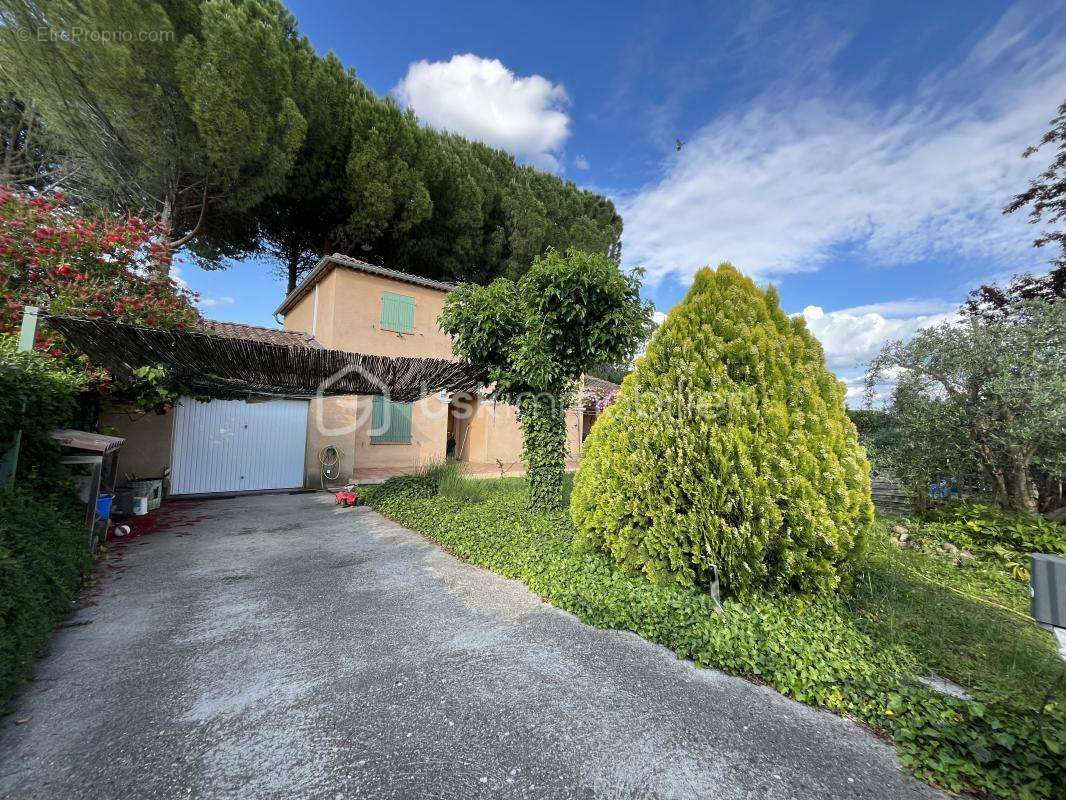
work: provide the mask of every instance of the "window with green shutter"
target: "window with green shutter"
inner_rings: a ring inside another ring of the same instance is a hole
[[[409,443],[411,438],[412,403],[394,402],[380,396],[373,396],[372,424],[370,434],[371,441],[375,443]]]
[[[414,333],[414,321],[415,301],[413,297],[397,294],[390,292],[384,292],[382,298],[381,327],[387,329],[407,333]]]

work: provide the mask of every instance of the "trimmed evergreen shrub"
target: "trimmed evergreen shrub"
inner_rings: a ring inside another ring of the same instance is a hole
[[[869,465],[844,406],[844,388],[826,368],[822,349],[801,318],[789,318],[781,309],[773,286],[765,292],[727,263],[715,270],[701,269],[685,299],[670,314],[621,388],[618,398],[597,421],[585,443],[571,501],[571,515],[581,532],[578,545],[607,551],[621,564],[642,570],[655,580],[707,586],[713,564],[718,568],[724,592],[737,596],[759,591],[815,592],[837,588],[848,573],[847,566],[861,550],[872,516]]]

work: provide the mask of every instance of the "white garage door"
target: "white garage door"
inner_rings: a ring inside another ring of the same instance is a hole
[[[172,494],[188,494],[294,488],[302,487],[303,482],[308,405],[307,400],[274,400],[250,403],[240,400],[214,400],[205,403],[184,396],[176,409],[173,436],[171,490]]]

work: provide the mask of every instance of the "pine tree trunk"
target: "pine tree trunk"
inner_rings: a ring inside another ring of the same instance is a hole
[[[173,248],[174,234],[173,229],[175,221],[172,198],[167,196],[159,218],[159,227],[161,234],[155,259],[158,272],[165,277],[169,275],[173,259]]]
[[[523,459],[526,465],[530,508],[539,511],[557,510],[562,506],[565,469],[566,425],[562,404],[558,398],[544,393],[533,396],[525,396],[519,400],[518,407],[523,436]]]
[[[290,294],[296,287],[298,278],[300,259],[300,251],[298,247],[291,246],[289,250],[287,265],[287,284],[286,295]]]

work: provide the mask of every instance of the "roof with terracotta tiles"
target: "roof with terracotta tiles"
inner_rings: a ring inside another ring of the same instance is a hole
[[[206,327],[220,336],[233,339],[241,339],[291,347],[306,348],[321,348],[320,344],[311,334],[297,331],[288,331],[257,326],[212,320],[205,320]]]

